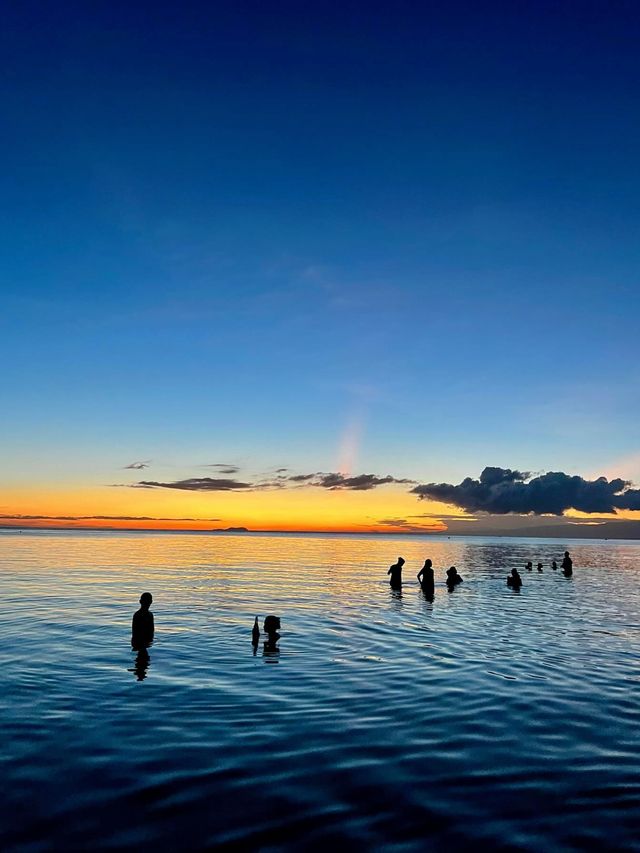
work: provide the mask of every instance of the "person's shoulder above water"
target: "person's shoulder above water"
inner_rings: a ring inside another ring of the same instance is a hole
[[[151,593],[145,592],[140,597],[140,609],[134,613],[132,623],[132,645],[148,644],[152,642],[154,635],[154,618],[153,613],[149,609],[153,600]]]

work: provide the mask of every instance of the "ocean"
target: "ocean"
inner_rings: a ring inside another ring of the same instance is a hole
[[[4,531],[0,533],[0,699],[2,795],[0,841],[3,851],[129,849],[145,844],[157,849],[323,850],[330,844],[355,850],[640,850],[640,542],[618,541],[276,534],[200,535],[121,532]],[[130,649],[130,621],[144,590],[152,593],[157,636],[147,655]],[[277,650],[250,644],[254,616],[279,615],[282,626]],[[434,601],[427,601],[414,577],[428,556],[437,570]],[[390,590],[386,571],[399,555],[406,559],[402,592]],[[549,566],[571,550],[575,574],[569,579]],[[455,564],[465,582],[448,593],[443,571]],[[515,565],[525,581],[520,593],[506,588],[506,574]],[[544,563],[544,573],[523,571],[526,560]]]

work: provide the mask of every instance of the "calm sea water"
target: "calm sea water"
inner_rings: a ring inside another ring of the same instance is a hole
[[[0,532],[0,698],[2,794],[0,841],[5,850],[132,848],[143,843],[177,851],[215,846],[251,850],[342,848],[357,850],[519,849],[523,850],[640,849],[640,543],[531,540],[259,535],[199,535]],[[157,632],[146,663],[128,645],[131,617],[141,591],[152,591]],[[279,654],[253,653],[250,634],[254,616],[273,612],[283,620]],[[414,577],[426,556],[433,560],[438,581],[434,603],[425,600]],[[505,587],[506,570],[530,560],[546,564],[543,575],[524,573],[520,594]],[[390,591],[385,571],[400,553],[407,561],[402,594]],[[568,546],[576,569],[572,580],[549,568]],[[466,581],[451,594],[443,584],[444,569],[454,563]]]

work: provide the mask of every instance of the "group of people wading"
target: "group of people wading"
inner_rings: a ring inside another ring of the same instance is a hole
[[[435,587],[435,580],[433,567],[431,559],[426,559],[422,568],[418,574],[417,578],[425,594],[433,594]],[[405,562],[404,558],[399,557],[396,563],[391,566],[387,573],[390,577],[389,583],[392,589],[401,589],[402,585],[402,569]],[[463,581],[463,578],[459,575],[455,566],[451,566],[446,573],[446,584],[450,591]]]
[[[429,597],[434,596],[435,580],[433,567],[431,559],[426,559],[422,568],[416,576],[424,593]],[[400,556],[395,564],[391,565],[387,573],[390,577],[389,582],[392,589],[399,590],[402,586],[402,570],[405,563],[405,559]],[[459,575],[455,566],[451,566],[446,572],[446,584],[449,591],[453,590],[457,585],[463,582],[463,578]],[[522,577],[515,567],[507,578],[507,586],[518,591],[523,584]],[[571,577],[573,573],[573,564],[569,552],[565,551],[561,566],[564,577]],[[530,560],[525,566],[526,571],[533,571],[533,564]],[[543,572],[543,564],[538,561],[537,572]],[[554,571],[558,569],[558,564],[554,559],[551,566]]]

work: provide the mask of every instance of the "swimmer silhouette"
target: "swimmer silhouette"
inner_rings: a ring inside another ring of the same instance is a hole
[[[449,591],[451,591],[459,584],[464,581],[460,575],[459,575],[455,566],[453,566],[448,569],[446,573],[447,577],[447,581],[446,581]]]
[[[151,593],[145,591],[140,598],[140,609],[134,613],[132,624],[132,632],[131,643],[133,648],[138,649],[143,649],[150,645],[153,641],[154,635],[154,617],[150,610],[153,599]]]
[[[565,577],[571,577],[573,572],[572,565],[572,560],[568,551],[565,551],[563,559],[561,565]]]
[[[280,638],[280,634],[278,632],[281,626],[280,619],[273,615],[268,615],[264,621],[264,631],[267,635],[267,639],[264,644],[264,649],[267,651],[277,651],[277,642]]]
[[[532,563],[530,560],[529,562],[527,562],[525,567],[527,571],[532,571],[533,568]]]
[[[557,563],[554,559],[552,562],[552,570],[556,571],[558,567],[557,564]]]
[[[433,595],[434,591],[434,572],[432,566],[432,562],[430,559],[426,559],[424,564],[417,576],[419,582],[425,595]]]
[[[522,579],[516,568],[511,569],[511,575],[507,577],[507,586],[513,589],[518,590],[522,587]]]
[[[389,582],[391,587],[395,589],[400,589],[402,585],[402,568],[406,560],[399,556],[397,562],[390,567],[387,574],[391,576]]]
[[[260,633],[258,621],[258,617],[256,615],[252,631],[252,645],[257,646],[259,642],[260,637]]]
[[[540,561],[537,565],[537,571],[541,573],[543,572],[543,565]]]

